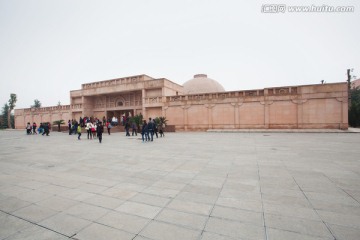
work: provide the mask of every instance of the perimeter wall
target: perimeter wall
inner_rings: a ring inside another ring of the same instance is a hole
[[[149,117],[165,116],[169,125],[175,126],[175,131],[204,131],[208,129],[303,129],[315,128],[348,129],[348,93],[347,82],[340,83],[270,88],[255,90],[187,95],[164,96],[160,97],[143,96],[141,105],[145,119]],[[15,124],[17,129],[24,129],[27,122],[36,122],[39,126],[39,122],[51,122],[62,119],[66,122],[70,119],[77,119],[86,115],[83,110],[77,109],[77,104],[33,109],[15,109]]]
[[[191,130],[224,129],[300,129],[315,128],[348,129],[348,95],[346,83],[331,84],[270,88],[261,90],[241,91],[230,92],[167,97],[163,108],[164,113],[170,124],[174,124],[177,130],[182,130],[186,131]]]

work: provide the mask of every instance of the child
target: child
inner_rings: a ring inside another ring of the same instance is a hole
[[[27,135],[30,135],[31,133],[32,125],[31,127],[30,122],[28,122],[26,128]]]
[[[79,124],[77,128],[78,138],[78,140],[82,140],[80,139],[81,135],[81,125]]]

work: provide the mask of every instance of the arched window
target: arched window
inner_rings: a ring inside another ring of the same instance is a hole
[[[118,98],[117,96],[116,103],[116,107],[120,107],[125,106],[125,98],[121,96],[119,96]]]

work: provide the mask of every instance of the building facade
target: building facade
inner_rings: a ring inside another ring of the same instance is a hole
[[[281,87],[239,91],[225,91],[221,84],[203,74],[198,74],[192,79],[181,85],[164,78],[156,79],[146,75],[140,75],[83,84],[80,90],[70,91],[70,105],[65,105],[50,107],[19,109],[15,109],[15,126],[19,129],[25,128],[26,122],[51,122],[62,119],[65,121],[82,117],[110,118],[114,116],[119,118],[123,115],[132,116],[141,113],[145,119],[165,116],[169,125],[173,125],[176,131],[204,131],[210,129],[249,129],[253,128],[262,129],[296,129],[319,128],[348,129],[348,92],[347,83],[338,83]]]

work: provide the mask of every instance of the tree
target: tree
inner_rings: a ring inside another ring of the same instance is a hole
[[[168,120],[167,121],[166,117],[159,117],[159,123],[164,126],[166,126],[166,124]]]
[[[2,112],[0,122],[0,128],[4,129],[8,127],[8,119],[7,121],[9,106],[6,102],[6,105],[5,103],[2,109]]]
[[[57,120],[53,122],[53,124],[58,126],[58,132],[60,132],[60,125],[65,124],[64,120]]]
[[[8,114],[8,128],[11,128],[12,127],[11,122],[11,113],[14,108],[15,108],[15,103],[16,105],[17,98],[16,94],[12,93],[11,95],[10,93],[10,98],[8,102],[9,103],[8,107],[9,105]]]
[[[34,105],[31,105],[32,108],[40,108],[41,106],[41,102],[37,99],[34,100]]]
[[[135,123],[138,129],[140,129],[140,125],[142,125],[143,117],[141,114],[136,114],[138,115],[133,116],[130,121]]]
[[[349,115],[348,113],[349,119],[349,125],[353,127],[360,127],[360,88],[356,88],[358,89],[351,89],[350,91],[351,101],[349,111]]]

